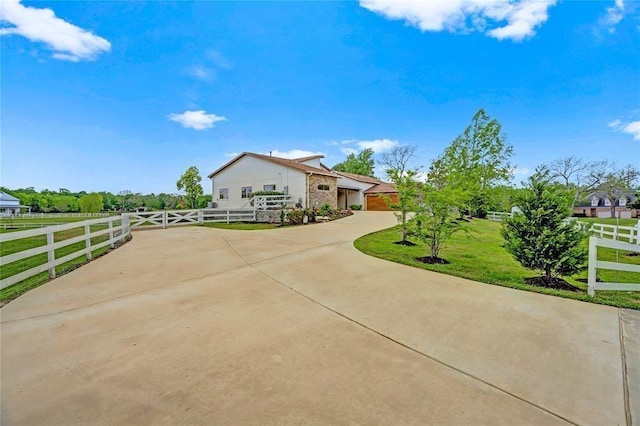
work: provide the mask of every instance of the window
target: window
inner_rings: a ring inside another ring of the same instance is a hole
[[[270,184],[268,185],[264,185],[263,188],[264,191],[276,191],[276,185],[274,184]]]
[[[320,184],[317,186],[318,190],[322,190],[326,191],[330,190],[330,186],[327,184]]]
[[[242,187],[241,190],[241,198],[250,198],[250,197],[252,193],[252,187],[250,186],[246,186],[248,187]]]
[[[228,193],[228,188],[220,188],[219,191],[219,199],[227,199],[229,198]]]
[[[283,188],[283,192],[286,196],[287,195],[289,194],[289,190],[288,186],[284,186]]]

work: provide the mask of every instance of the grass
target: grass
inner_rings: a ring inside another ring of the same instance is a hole
[[[276,224],[264,223],[242,222],[235,222],[231,223],[205,223],[199,226],[201,226],[213,228],[233,230],[264,230],[277,228],[282,226]]]
[[[414,259],[428,254],[424,242],[416,241],[417,245],[413,247],[393,244],[400,236],[398,226],[363,236],[355,241],[354,246],[364,253],[380,258],[410,266],[447,274],[495,285],[614,306],[636,309],[640,309],[640,292],[606,291],[597,291],[594,298],[589,297],[586,292],[587,284],[579,281],[587,276],[587,270],[573,277],[563,277],[568,282],[582,291],[576,292],[543,288],[528,285],[524,282],[525,278],[536,276],[540,274],[522,267],[506,250],[500,232],[501,224],[484,220],[474,220],[468,224],[470,234],[457,233],[449,240],[439,255],[452,263],[448,264],[425,264]],[[640,273],[598,270],[598,275],[603,281],[614,282],[640,283]],[[615,250],[599,248],[598,255],[599,260],[617,260]],[[640,264],[640,256],[627,256],[625,252],[619,252],[617,256],[624,263]]]
[[[30,290],[50,280],[47,272],[43,272],[6,288],[0,290],[0,306]],[[46,263],[48,259],[47,253],[43,253],[3,265],[0,269],[0,280]],[[32,237],[9,241],[0,245],[0,257],[21,251],[46,245],[46,234]],[[85,253],[79,253],[77,257],[56,267],[56,275],[58,276],[68,272],[87,262]],[[54,241],[58,242],[83,235],[85,226],[79,224],[79,227],[54,233]],[[55,259],[60,258],[85,248],[85,241],[80,241],[55,250]],[[91,237],[91,244],[95,245],[108,240],[109,234]],[[98,257],[109,251],[110,247],[106,246],[92,251],[92,258]],[[90,225],[90,231],[93,232],[107,228],[107,224]],[[67,222],[76,222],[71,220]]]
[[[638,219],[634,218],[630,219],[603,218],[575,218],[579,221],[593,223],[601,223],[609,225],[632,226],[636,226],[638,223]]]

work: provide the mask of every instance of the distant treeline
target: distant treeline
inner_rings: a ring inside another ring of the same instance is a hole
[[[31,207],[31,212],[44,213],[87,212],[112,211],[133,211],[141,209],[150,210],[175,209],[187,209],[188,204],[182,195],[162,193],[158,194],[141,194],[126,190],[115,194],[103,191],[89,193],[85,191],[73,192],[61,187],[58,191],[45,189],[37,192],[33,187],[13,189],[1,187],[2,191],[19,199],[22,205]],[[211,195],[203,195],[198,197],[197,204],[199,208],[207,207],[207,203],[211,201]]]

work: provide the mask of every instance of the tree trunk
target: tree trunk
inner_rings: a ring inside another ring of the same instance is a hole
[[[550,266],[546,266],[545,271],[545,276],[548,281],[551,281],[552,277],[552,273],[551,268]]]

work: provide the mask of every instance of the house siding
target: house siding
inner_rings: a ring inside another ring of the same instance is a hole
[[[276,185],[276,191],[283,191],[286,185],[294,203],[301,199],[302,206],[306,204],[306,173],[286,166],[249,156],[241,158],[231,166],[221,171],[212,178],[212,201],[216,203],[219,208],[249,208],[249,198],[241,198],[242,187],[251,186],[252,192],[261,191],[264,185]],[[228,188],[228,199],[219,199],[220,188]]]
[[[329,176],[317,175],[309,175],[309,202],[308,207],[314,208],[315,207],[319,207],[325,204],[329,204],[333,209],[337,208],[337,178]],[[329,190],[322,190],[318,189],[318,185],[329,185]]]

